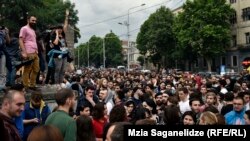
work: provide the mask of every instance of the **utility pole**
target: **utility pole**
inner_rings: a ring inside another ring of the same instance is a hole
[[[141,4],[141,5],[129,8],[128,10],[127,17],[127,22],[124,22],[124,24],[120,23],[117,24],[119,24],[127,26],[127,45],[128,43],[127,48],[127,69],[129,72],[130,66],[129,60],[130,54],[130,48],[131,50],[130,43],[130,35],[129,34],[130,30],[129,32],[130,28],[129,30],[130,22],[130,10],[140,7],[145,5],[147,4]]]
[[[87,55],[87,60],[88,62],[87,61],[88,67],[89,69],[89,42],[88,42]]]
[[[103,66],[105,70],[105,62],[106,58],[105,53],[105,38],[103,38]]]

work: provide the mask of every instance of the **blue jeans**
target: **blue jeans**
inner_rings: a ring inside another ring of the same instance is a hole
[[[6,86],[11,86],[15,84],[16,72],[16,68],[13,64],[12,66],[13,63],[12,63],[14,59],[14,58],[9,59],[11,60],[6,60],[6,64],[7,63],[7,61],[11,63],[11,65],[7,67],[7,65],[6,65],[7,69],[6,80]]]
[[[2,51],[4,52],[6,59],[6,66],[7,70],[6,77],[6,86],[11,86],[15,84],[16,71],[16,67],[13,65],[13,61],[17,61],[16,60],[15,56],[13,56],[7,55],[9,54],[5,51],[7,50]]]

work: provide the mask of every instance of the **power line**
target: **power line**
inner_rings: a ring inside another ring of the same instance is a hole
[[[87,27],[88,27],[102,23],[113,20],[120,18],[125,17],[128,15],[126,14],[112,18],[111,18],[105,20],[90,24],[84,25],[78,28]],[[165,3],[167,3],[173,0],[169,0],[167,1],[166,1],[162,3],[151,6],[143,9],[132,12],[130,14],[136,13],[141,11],[155,7],[161,5]]]
[[[79,26],[79,29],[83,27],[88,27],[102,23],[106,22],[107,21],[117,19],[123,17],[127,17],[127,14],[123,15],[113,18],[110,18],[102,21],[90,24],[81,26],[80,28]],[[148,9],[158,6],[163,5],[165,3],[171,2],[173,0],[169,0],[155,5],[153,5],[149,7],[135,11],[130,13],[131,14],[142,11]],[[185,0],[180,0],[180,1],[176,3],[172,6],[173,7],[169,9],[174,10],[173,8],[174,8],[181,3],[185,2]],[[140,29],[141,28],[136,28],[138,29],[134,29],[128,32],[130,33]],[[125,33],[118,36],[119,37],[124,36],[126,35],[127,37],[127,33]],[[80,31],[81,34],[84,34],[85,32]]]
[[[178,5],[183,2],[183,0],[181,0],[173,6],[174,7]],[[140,28],[137,28],[130,31],[129,31],[129,33],[136,31],[136,30],[139,30]],[[135,12],[141,11],[146,9],[141,9],[134,12],[131,12],[131,13],[135,13]],[[127,36],[127,33],[122,34],[120,36],[124,36],[125,35]],[[171,10],[174,10],[174,9],[171,9]],[[157,4],[160,5],[160,4]],[[155,5],[154,5],[155,6]],[[146,8],[147,9],[147,8]]]

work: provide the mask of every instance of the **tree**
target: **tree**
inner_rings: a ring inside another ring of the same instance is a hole
[[[116,35],[111,31],[110,33],[106,34],[105,38],[104,36],[105,44],[105,49],[106,53],[105,51],[106,57],[106,66],[109,67],[115,67],[119,65],[123,64],[123,62],[122,47],[121,42],[117,35]]]
[[[90,61],[90,65],[96,67],[100,67],[103,63],[103,39],[100,37],[98,37],[94,35],[95,36],[92,36],[89,40],[89,54],[90,52],[89,56],[90,60],[88,61]]]
[[[228,46],[230,42],[230,24],[229,20],[231,15],[233,11],[229,4],[226,4],[226,0],[196,0],[192,1],[188,1],[184,4],[183,8],[184,12],[180,13],[177,18],[175,24],[175,32],[178,40],[178,44],[181,50],[190,49],[198,55],[205,58],[207,62],[208,67],[208,71],[211,71],[211,60],[213,56],[217,56],[223,54]]]
[[[140,62],[140,65],[143,66],[144,66],[145,62],[145,56],[139,56],[137,59],[138,62]]]
[[[102,65],[103,65],[103,52],[105,48],[105,55],[106,59],[105,64],[107,67],[115,67],[119,65],[123,64],[123,62],[122,47],[121,42],[117,35],[116,35],[111,31],[110,33],[106,34],[104,38],[98,37],[94,35],[89,40],[89,42],[81,44],[75,49],[75,55],[76,53],[77,55],[79,50],[79,57],[80,66],[87,66],[88,64],[88,49],[89,51],[89,64],[90,66],[99,67]],[[74,60],[78,60],[78,55],[77,56]]]
[[[79,30],[76,26],[76,25],[79,20],[77,16],[78,12],[79,11],[75,10],[75,5],[73,4],[69,1],[64,1],[66,2],[55,0],[10,0],[1,0],[0,5],[0,25],[4,25],[8,27],[12,32],[19,32],[20,28],[25,25],[27,24],[27,17],[30,15],[34,15],[36,16],[38,20],[37,25],[37,29],[42,32],[46,30],[49,26],[54,25],[62,24],[64,22],[65,16],[65,9],[69,9],[70,12],[69,23],[72,27],[73,26],[76,31],[80,31]],[[81,37],[80,36],[79,32],[75,32],[75,42],[77,42],[77,38]]]
[[[87,43],[83,43],[78,46],[75,50],[74,55],[75,53],[75,62],[77,62],[77,65],[82,66],[87,66],[88,64],[88,41]],[[78,61],[79,59],[79,63]]]
[[[172,12],[167,8],[163,6],[162,6],[154,13],[150,15],[149,19],[147,19],[141,27],[139,34],[138,34],[136,42],[137,42],[137,47],[142,54],[144,55],[147,53],[151,54],[149,56],[154,64],[158,66],[158,70],[161,66],[166,60],[170,62],[171,56],[170,54],[174,51],[175,39],[172,28],[174,19]]]

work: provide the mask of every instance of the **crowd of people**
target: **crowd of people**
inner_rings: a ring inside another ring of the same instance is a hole
[[[27,25],[21,28],[19,34],[14,34],[9,37],[8,30],[4,29],[6,33],[5,38],[6,45],[3,51],[7,58],[7,80],[6,85],[8,88],[4,94],[0,112],[0,137],[7,141],[46,141],[50,140],[65,141],[78,141],[82,140],[91,141],[123,141],[123,131],[124,125],[157,125],[170,126],[193,125],[250,125],[250,97],[249,82],[242,76],[238,79],[233,79],[229,76],[212,76],[206,77],[195,74],[186,73],[178,74],[173,69],[163,69],[149,73],[144,73],[136,71],[124,71],[112,69],[93,70],[86,68],[82,70],[82,74],[78,74],[65,71],[65,63],[72,61],[65,40],[65,33],[67,24],[68,11],[66,11],[66,17],[64,26],[59,26],[53,27],[47,42],[45,46],[47,62],[47,74],[43,83],[58,84],[59,88],[55,94],[55,100],[58,106],[53,109],[50,108],[43,98],[43,92],[37,89],[37,76],[46,69],[40,53],[45,49],[38,41],[35,30],[36,20],[36,16],[29,16]],[[22,84],[17,84],[15,79],[16,67],[20,65],[17,60],[15,52],[20,50],[22,60],[28,60],[24,66],[22,77]],[[25,99],[25,95],[28,91],[32,93],[30,99]],[[8,51],[10,47],[14,47]]]
[[[7,72],[6,77],[6,82],[5,86],[8,88],[18,83],[22,83],[27,91],[37,90],[37,84],[41,83],[45,84],[55,84],[62,83],[64,74],[66,67],[67,62],[69,63],[73,61],[68,48],[66,40],[66,33],[68,26],[68,22],[69,10],[66,10],[65,14],[65,20],[63,25],[48,26],[49,30],[44,31],[40,31],[36,28],[37,20],[36,15],[29,15],[27,21],[27,25],[21,27],[20,31],[9,30],[7,27],[0,27],[0,54],[5,56]],[[44,81],[41,82],[41,76]],[[20,77],[20,79],[16,78]]]
[[[2,132],[11,140],[36,141],[34,140],[43,141],[48,140],[48,138],[67,141],[79,140],[104,141],[122,141],[124,125],[158,125],[172,127],[170,126],[193,125],[250,125],[250,99],[249,82],[245,80],[243,76],[238,79],[234,79],[229,76],[216,76],[204,77],[197,74],[177,74],[173,71],[163,69],[158,72],[144,73],[134,71],[128,72],[113,69],[97,70],[91,70],[87,68],[82,70],[82,74],[66,73],[58,91],[55,94],[55,100],[58,106],[51,110],[44,101],[42,92],[38,90],[33,91],[28,103],[25,103],[24,95],[26,91],[24,86],[20,84],[10,88],[4,96],[0,113],[0,118],[3,122],[4,127],[8,129]]]

